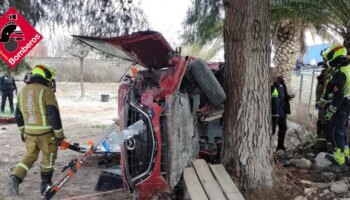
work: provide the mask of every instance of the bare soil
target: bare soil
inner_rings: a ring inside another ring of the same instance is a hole
[[[83,100],[79,100],[80,92],[80,84],[76,83],[58,83],[56,95],[59,103],[62,121],[65,135],[70,142],[76,142],[81,144],[85,144],[90,140],[97,141],[103,134],[105,129],[115,121],[117,117],[117,94],[118,84],[114,83],[104,84],[93,84],[85,83],[86,96]],[[20,184],[19,197],[9,197],[7,189],[7,180],[12,171],[25,152],[25,145],[21,142],[18,129],[16,124],[0,124],[0,200],[33,200],[41,199],[39,189],[41,181],[40,174],[40,164],[41,156],[28,173],[22,184]],[[99,167],[98,162],[102,159],[101,155],[93,155],[88,161],[74,177],[66,183],[62,189],[57,193],[53,199],[71,199],[71,197],[84,196],[78,199],[129,199],[130,195],[126,192],[120,191],[94,197],[90,195],[98,192],[94,190],[101,170],[107,168],[103,165]],[[64,166],[71,160],[82,154],[69,150],[59,151],[56,162],[53,180],[57,180]],[[110,98],[109,102],[101,102],[101,94],[109,94]],[[19,83],[18,87],[20,88],[24,85]]]

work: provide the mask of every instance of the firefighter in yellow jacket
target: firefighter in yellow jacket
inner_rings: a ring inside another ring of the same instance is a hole
[[[40,165],[41,177],[42,181],[40,189],[41,193],[43,193],[47,187],[53,183],[51,181],[54,169],[54,165],[57,155],[58,146],[62,143],[64,136],[58,105],[55,95],[51,89],[50,83],[56,74],[54,69],[49,66],[39,64],[35,66],[32,71],[32,76],[29,81],[29,82],[20,92],[17,98],[16,117],[17,126],[19,127],[22,141],[25,143],[26,149],[26,153],[19,163],[18,163],[9,179],[8,185],[10,194],[18,194],[18,187],[35,161],[38,159],[39,152],[41,151],[42,155],[42,159]]]

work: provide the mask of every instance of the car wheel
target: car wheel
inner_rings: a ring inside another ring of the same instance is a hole
[[[198,84],[202,91],[206,96],[210,103],[214,106],[218,106],[223,103],[226,99],[226,95],[223,89],[218,81],[212,72],[209,68],[204,60],[198,59],[189,63],[189,69],[193,77]]]

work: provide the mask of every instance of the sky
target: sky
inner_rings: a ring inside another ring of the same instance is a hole
[[[191,0],[139,0],[149,23],[151,30],[157,31],[161,33],[170,44],[174,48],[180,46],[182,39],[180,38],[183,29],[182,24],[185,18],[187,10],[191,4]],[[70,38],[70,34],[65,32],[62,30],[55,30],[55,36],[51,36],[47,31],[47,27],[44,28],[44,30],[37,27],[39,32],[43,33],[45,39],[55,43],[54,46],[64,44],[56,44],[55,39],[58,41],[62,41],[65,37]],[[49,54],[51,55],[55,53],[55,48],[49,48]],[[60,40],[57,40],[57,37],[60,37]]]
[[[163,34],[163,35],[173,47],[177,47],[181,44],[181,40],[180,36],[183,29],[182,24],[185,18],[187,10],[191,4],[191,0],[142,0],[142,7],[149,22],[151,30],[157,31]]]

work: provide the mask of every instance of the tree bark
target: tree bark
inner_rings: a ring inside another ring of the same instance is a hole
[[[225,60],[225,75],[224,86],[228,97],[225,106],[223,138],[223,143],[222,162],[231,175],[238,177],[240,181],[240,185],[244,188],[268,187],[273,185],[273,162],[272,157],[271,134],[270,87],[269,80],[270,46],[268,20],[268,0],[224,0],[225,15],[224,30]]]
[[[81,94],[80,98],[84,98],[85,94],[84,85],[84,79],[83,81],[84,75],[83,70],[83,66],[84,58],[86,57],[82,57],[78,58],[80,59],[80,80],[81,90]]]

